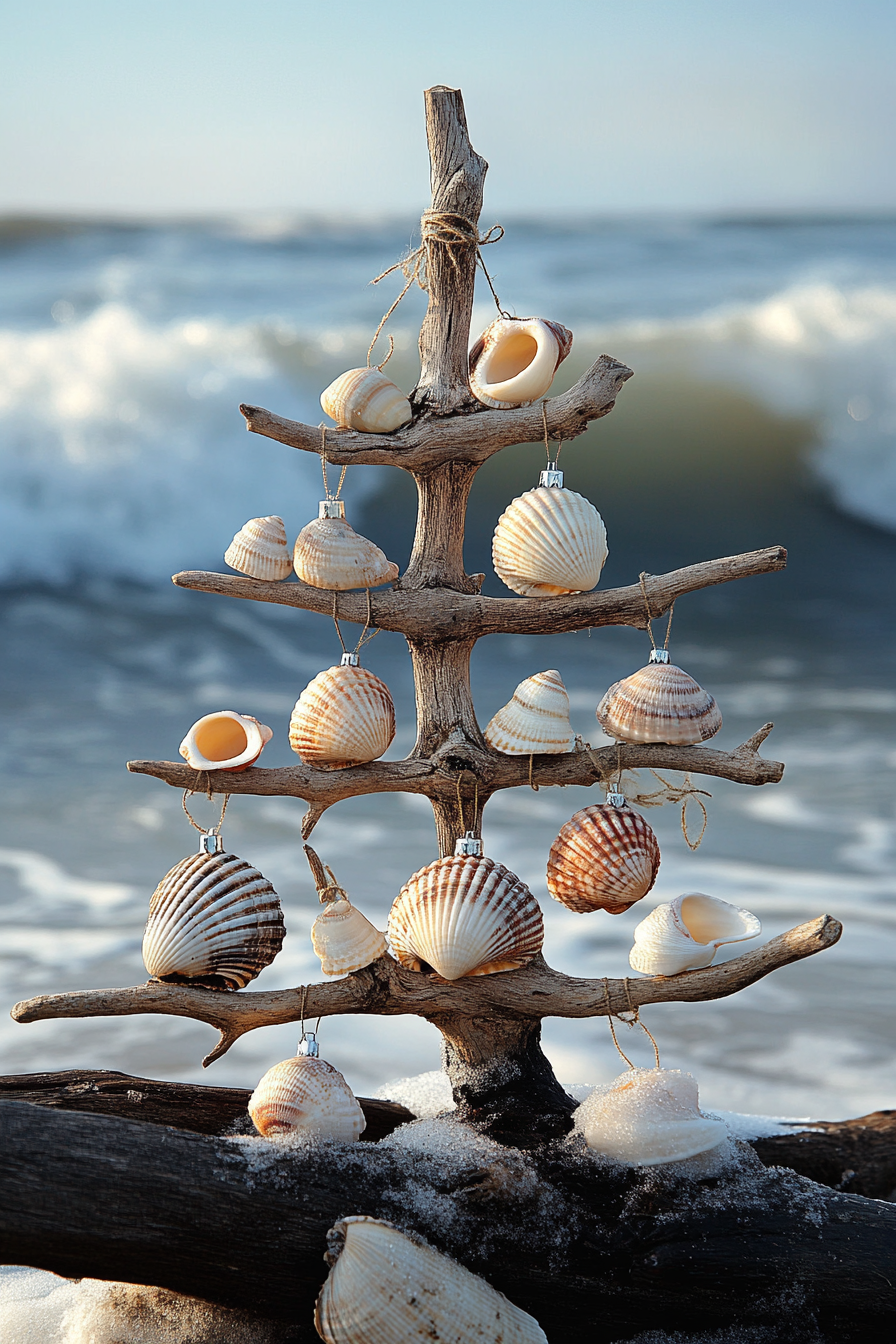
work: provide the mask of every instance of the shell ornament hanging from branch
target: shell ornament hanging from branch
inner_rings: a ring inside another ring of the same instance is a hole
[[[523,596],[555,596],[592,590],[597,584],[608,554],[605,526],[598,511],[587,499],[563,487],[563,473],[554,467],[541,472],[539,486],[514,499],[499,519],[493,537],[492,554],[495,571],[505,585]]]
[[[204,716],[193,725],[180,745],[179,752],[194,770],[203,771],[241,772],[253,765],[272,736],[272,730],[251,716],[239,714],[233,711],[218,711]]]
[[[579,914],[603,909],[610,914],[622,913],[648,893],[654,885],[660,865],[660,850],[655,834],[646,821],[628,806],[622,794],[610,792],[605,804],[588,806],[578,811],[562,827],[551,848],[547,868],[547,884],[551,897]]]
[[[547,670],[525,679],[516,688],[512,700],[495,714],[484,730],[485,740],[495,750],[508,755],[554,754],[572,752],[576,747],[569,717],[569,698],[559,671]]]
[[[365,367],[347,371],[331,383],[320,396],[321,409],[340,426],[362,432],[392,433],[412,420],[412,410],[408,397],[377,368]]]
[[[267,516],[251,519],[237,532],[225,553],[224,560],[230,567],[258,580],[279,581],[288,577],[294,567],[288,544],[283,520],[278,516]]]
[[[620,1163],[632,1166],[653,1166],[683,1161],[715,1148],[729,1136],[724,1122],[703,1116],[698,1107],[698,1085],[690,1074],[675,1070],[634,1068],[623,1074],[608,1086],[596,1088],[573,1114],[574,1123],[589,1147]]]
[[[326,869],[313,849],[305,844],[304,849],[314,876],[320,900],[325,907],[312,924],[311,937],[315,952],[320,959],[323,973],[328,976],[343,976],[364,968],[384,955],[387,949],[385,936],[352,904],[344,890],[337,884],[331,869]]]
[[[503,409],[530,405],[544,396],[550,388],[559,365],[569,354],[573,339],[572,333],[559,323],[539,318],[521,318],[500,316],[484,331],[473,346],[469,355],[470,384],[474,397],[486,406]]]
[[[366,1119],[356,1098],[340,1072],[318,1056],[318,1046],[312,1032],[301,1041],[296,1057],[275,1065],[264,1074],[248,1102],[249,1114],[258,1132],[265,1138],[294,1135],[320,1140],[332,1140],[346,1143],[355,1142],[366,1127]]]
[[[670,976],[687,970],[703,968],[711,964],[720,945],[754,939],[761,931],[761,923],[753,913],[699,892],[678,896],[674,901],[659,906],[634,929],[634,945],[628,959],[632,968],[644,974]]]
[[[343,500],[328,499],[320,502],[318,518],[308,523],[299,534],[294,546],[293,563],[298,578],[316,588],[341,591],[363,588],[374,588],[394,581],[398,576],[398,565],[389,561],[380,548],[356,532],[346,520]]]
[[[716,735],[722,725],[722,716],[714,698],[683,670],[669,662],[668,651],[654,648],[647,665],[632,675],[613,684],[604,695],[595,712],[602,731],[617,741],[636,743],[660,743],[674,745],[696,745]]]
[[[340,663],[318,674],[303,690],[292,712],[289,729],[290,747],[307,763],[322,769],[340,769],[372,761],[382,756],[392,742],[395,732],[395,712],[391,694],[382,680],[359,665],[358,654],[345,652]]]

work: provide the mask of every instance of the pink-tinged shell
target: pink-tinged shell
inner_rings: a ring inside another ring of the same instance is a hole
[[[473,346],[469,355],[470,385],[474,396],[484,405],[502,409],[529,405],[545,395],[552,384],[557,368],[571,350],[573,334],[559,323],[538,318],[513,318],[499,317],[485,330]]]
[[[318,674],[304,689],[294,707],[290,721],[289,738],[291,748],[305,761],[321,768],[338,769],[375,760],[387,750],[395,734],[395,712],[391,694],[383,681],[365,668],[337,665]]]
[[[273,1066],[261,1079],[248,1103],[248,1111],[257,1130],[265,1137],[299,1133],[318,1138],[354,1142],[366,1127],[366,1120],[360,1105],[340,1072],[324,1060],[314,1056],[298,1056]]]
[[[514,499],[498,520],[492,543],[493,564],[498,577],[512,590],[525,596],[553,596],[592,590],[596,586],[607,557],[606,530],[600,515],[588,500],[576,492],[560,487],[539,486]]]
[[[569,698],[559,671],[547,670],[527,678],[518,685],[511,701],[498,711],[485,728],[484,735],[490,746],[504,754],[518,755],[567,753],[574,750],[575,742],[569,719]]]
[[[251,519],[237,532],[225,553],[224,560],[230,567],[258,580],[279,581],[289,576],[293,569],[292,557],[289,549],[283,520],[278,516],[266,516]]]
[[[390,909],[388,936],[393,953],[402,965],[416,971],[433,969],[446,980],[518,969],[539,952],[543,942],[543,921],[539,904],[525,884],[504,866],[484,857],[458,854],[440,859],[415,873],[404,886]]]
[[[632,968],[644,974],[668,976],[710,965],[719,946],[755,938],[761,931],[761,922],[751,912],[702,893],[690,893],[655,908],[634,930],[634,945],[628,959]]]
[[[374,587],[393,582],[398,576],[398,565],[390,562],[380,548],[357,532],[344,519],[318,518],[308,523],[301,531],[295,543],[293,557],[295,572],[300,579],[314,587],[339,591]]]
[[[547,869],[547,886],[552,897],[577,913],[604,910],[611,914],[621,913],[646,895],[654,885],[660,864],[660,850],[654,833],[646,821],[629,807],[604,804],[589,806],[579,811],[562,827],[551,848]]]
[[[607,1086],[597,1087],[573,1114],[575,1127],[584,1137],[589,1147],[621,1163],[632,1166],[653,1166],[686,1160],[716,1147],[729,1136],[725,1123],[704,1116],[699,1112],[697,1083],[690,1074],[675,1070],[635,1068],[624,1073]]]
[[[612,685],[601,699],[596,711],[597,720],[605,733],[616,740],[637,743],[660,743],[676,745],[697,744],[714,736],[722,726],[722,716],[714,698],[683,670],[673,664],[651,663],[630,676]]]
[[[412,420],[412,410],[408,397],[378,369],[365,367],[348,371],[339,377],[325,389],[320,398],[322,408],[338,425],[363,432],[391,433]]]
[[[314,921],[311,931],[312,945],[321,962],[323,974],[330,976],[341,976],[362,969],[386,953],[386,937],[345,897],[329,903]]]
[[[179,746],[179,752],[193,769],[200,771],[220,770],[226,772],[240,772],[250,767],[259,757],[264,747],[273,735],[272,730],[251,716],[239,714],[233,711],[218,711],[204,716],[193,725]]]

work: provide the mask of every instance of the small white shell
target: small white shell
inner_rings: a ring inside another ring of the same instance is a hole
[[[348,1142],[355,1142],[367,1126],[363,1111],[341,1073],[321,1058],[300,1055],[273,1066],[260,1080],[248,1103],[248,1110],[256,1129],[265,1137],[288,1133],[300,1133],[313,1137]]]
[[[364,432],[391,433],[412,420],[412,409],[408,398],[379,369],[366,367],[348,371],[332,382],[321,395],[320,402],[324,412],[341,426]]]
[[[483,332],[470,351],[469,360],[471,391],[480,402],[495,409],[529,405],[545,395],[551,386],[558,366],[570,351],[573,338],[570,331],[558,323],[538,318],[513,318],[499,317]]]
[[[699,1112],[697,1083],[690,1074],[675,1070],[651,1069],[631,1069],[608,1086],[596,1088],[573,1114],[574,1124],[591,1148],[621,1163],[633,1166],[652,1166],[685,1160],[716,1147],[728,1137],[727,1127],[723,1122],[705,1117]]]
[[[272,730],[253,717],[230,711],[219,711],[204,716],[193,725],[179,746],[179,752],[193,769],[200,771],[220,770],[227,772],[240,772],[250,767],[258,758],[263,748],[273,735]]]
[[[540,486],[514,499],[499,519],[493,536],[492,553],[495,571],[505,585],[524,596],[551,596],[588,591],[596,586],[608,554],[605,528],[599,513],[585,497],[563,487]]]
[[[295,572],[300,579],[314,587],[339,591],[374,587],[394,581],[398,576],[398,565],[389,561],[380,548],[356,532],[345,519],[319,517],[308,523],[301,531],[295,543],[293,557]]]
[[[660,863],[659,847],[653,830],[641,816],[626,805],[601,804],[588,806],[576,812],[561,829],[551,848],[547,869],[547,886],[552,897],[578,914],[602,909],[611,914],[621,913],[648,893],[655,882]]]
[[[336,769],[376,760],[387,750],[395,734],[395,713],[391,694],[383,681],[363,667],[336,665],[318,674],[303,690],[292,712],[289,730],[290,747],[305,761],[321,768]]]
[[[645,974],[668,976],[710,965],[719,946],[751,939],[761,933],[761,922],[750,912],[703,893],[693,893],[680,896],[670,903],[660,905],[634,929],[634,945],[628,959],[632,968]]]
[[[321,961],[323,974],[330,976],[342,976],[366,967],[386,953],[386,938],[376,927],[345,897],[329,903],[312,924],[311,936],[314,949]]]
[[[566,753],[575,750],[575,741],[569,718],[569,698],[559,671],[547,670],[527,678],[518,685],[511,701],[498,711],[485,728],[484,738],[494,749],[505,754],[517,755]]]
[[[406,1235],[388,1222],[354,1215],[338,1222],[328,1235],[330,1273],[317,1300],[314,1323],[325,1344],[469,1344],[548,1344],[538,1322],[482,1279],[418,1238]]]
[[[651,662],[630,676],[612,685],[601,699],[596,711],[598,722],[605,733],[616,740],[637,743],[651,742],[678,745],[697,744],[715,735],[722,726],[722,717],[714,698],[684,671],[671,663]]]
[[[224,560],[231,567],[249,576],[260,580],[277,581],[285,579],[292,571],[293,566],[283,521],[279,516],[266,516],[251,519],[237,532],[225,553]]]

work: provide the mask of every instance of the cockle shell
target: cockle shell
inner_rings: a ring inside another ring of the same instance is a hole
[[[505,754],[517,755],[566,753],[574,750],[575,742],[569,718],[569,698],[558,670],[548,670],[527,678],[518,685],[511,701],[498,711],[485,728],[484,738],[494,749]]]
[[[337,1222],[328,1235],[330,1272],[316,1303],[315,1326],[325,1344],[547,1344],[547,1339],[536,1320],[479,1277],[416,1237],[406,1235],[389,1222],[353,1215]]]
[[[671,976],[690,969],[697,969],[710,965],[719,946],[755,938],[761,931],[761,922],[752,913],[711,896],[699,893],[681,895],[671,902],[659,906],[634,929],[634,944],[628,960],[633,969],[649,975]]]
[[[225,562],[234,569],[259,580],[277,581],[285,579],[292,571],[293,565],[283,521],[278,515],[250,519],[236,534],[224,555]]]
[[[398,575],[398,565],[389,561],[381,549],[355,531],[344,518],[319,517],[308,523],[299,534],[294,546],[293,561],[296,574],[300,579],[314,587],[339,591],[374,587],[394,581]]]
[[[248,1111],[257,1130],[266,1137],[287,1133],[301,1133],[309,1136],[346,1142],[355,1142],[367,1125],[360,1105],[340,1072],[324,1060],[313,1056],[299,1055],[274,1066],[264,1074],[249,1100]]]
[[[607,691],[597,707],[596,716],[603,731],[614,740],[637,743],[651,742],[678,745],[698,744],[715,735],[722,726],[722,717],[714,698],[683,670],[670,663],[651,662],[632,675],[613,684]]]
[[[230,711],[219,711],[204,716],[193,725],[180,745],[179,752],[193,769],[200,771],[219,770],[229,772],[239,772],[248,768],[257,760],[266,744],[273,735],[272,730],[253,717]]]
[[[328,903],[312,924],[311,936],[314,949],[321,961],[323,974],[330,976],[342,976],[366,967],[386,953],[386,937],[345,897]]]
[[[492,553],[495,571],[505,585],[523,596],[551,596],[588,591],[596,586],[608,554],[605,528],[599,513],[585,497],[562,487],[542,485],[514,499],[499,519],[493,536]]]
[[[183,859],[165,875],[151,898],[142,951],[145,966],[152,979],[228,990],[242,988],[272,962],[281,948],[285,932],[281,905],[272,884],[258,871],[234,854],[200,852]]]
[[[337,769],[375,760],[387,750],[395,734],[395,713],[391,694],[383,681],[369,671],[359,666],[337,665],[319,673],[303,690],[292,712],[289,730],[290,747],[305,761],[320,768]]]
[[[698,1106],[698,1085],[690,1074],[675,1070],[635,1068],[624,1073],[608,1086],[596,1088],[572,1115],[576,1129],[582,1133],[589,1147],[621,1163],[633,1166],[652,1166],[685,1160],[715,1148],[728,1137],[725,1123],[702,1116]]]
[[[573,339],[572,333],[559,323],[538,318],[499,317],[477,339],[469,354],[470,384],[473,395],[482,403],[495,409],[530,405],[548,392],[560,363],[569,354]]]
[[[540,951],[543,941],[543,921],[539,904],[525,884],[504,866],[480,855],[454,855],[440,859],[415,873],[401,890],[389,913],[388,936],[392,951],[402,965],[416,971],[431,968],[446,980],[511,970],[521,967]]]
[[[550,850],[547,869],[547,886],[552,897],[573,911],[583,913],[602,909],[611,914],[621,913],[643,897],[653,887],[660,864],[660,850],[653,830],[643,818],[626,805],[602,804],[588,806],[575,813],[561,829]]]
[[[319,397],[323,411],[341,426],[364,432],[391,433],[412,420],[412,409],[408,399],[395,384],[376,368],[366,367],[347,371],[331,383]]]

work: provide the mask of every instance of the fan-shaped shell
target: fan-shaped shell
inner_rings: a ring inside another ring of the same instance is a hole
[[[330,1272],[316,1303],[315,1326],[325,1344],[547,1344],[547,1339],[536,1320],[483,1280],[416,1237],[408,1236],[387,1222],[357,1215],[339,1221],[328,1234]]]
[[[289,549],[283,520],[278,516],[267,516],[251,519],[236,533],[224,556],[225,562],[233,568],[249,576],[260,580],[277,581],[285,579],[292,571],[292,559]]]
[[[201,717],[191,728],[180,745],[179,752],[193,769],[204,771],[219,770],[227,772],[240,772],[250,767],[258,758],[263,748],[273,735],[272,730],[253,717],[230,711],[218,711]]]
[[[552,384],[557,368],[570,351],[573,338],[570,331],[558,323],[538,318],[511,318],[499,317],[483,332],[470,351],[469,360],[471,390],[478,401],[490,407],[505,408],[529,405],[545,395]]]
[[[579,811],[562,827],[551,848],[547,868],[547,886],[552,897],[574,911],[582,913],[603,909],[612,914],[621,913],[643,897],[653,887],[660,864],[660,850],[654,833],[644,818],[625,805],[602,804],[587,806]]]
[[[318,674],[304,689],[294,707],[290,721],[289,738],[291,748],[308,763],[323,768],[336,769],[376,760],[387,750],[395,734],[395,713],[391,694],[383,681],[363,667],[334,666]]]
[[[680,895],[674,901],[657,906],[634,930],[634,943],[629,960],[632,968],[645,974],[669,976],[710,965],[719,946],[754,938],[761,932],[761,922],[751,912],[702,893]]]
[[[561,487],[540,486],[514,499],[499,519],[493,536],[492,553],[495,571],[505,585],[524,596],[552,596],[591,590],[596,586],[608,554],[605,528],[599,513],[589,501],[579,494]]]
[[[312,924],[311,936],[314,949],[321,961],[323,973],[329,976],[341,976],[366,967],[386,952],[386,937],[345,897],[328,904]]]
[[[285,932],[281,905],[272,884],[247,862],[232,854],[199,852],[182,860],[164,876],[152,896],[143,942],[143,961],[152,979],[228,990],[243,988],[280,952]]]
[[[332,382],[321,395],[320,400],[323,411],[339,425],[363,432],[391,433],[412,420],[412,410],[408,397],[378,369],[365,367],[348,371]]]
[[[603,731],[616,740],[638,743],[650,742],[680,745],[697,744],[715,735],[722,726],[722,717],[714,698],[683,670],[670,663],[650,663],[632,675],[611,685],[597,707],[596,716]]]
[[[547,670],[525,679],[517,687],[511,700],[489,722],[484,733],[486,741],[496,750],[505,754],[556,754],[574,751],[575,741],[569,718],[569,698],[558,670]]]
[[[590,1147],[621,1163],[634,1166],[652,1166],[685,1160],[716,1147],[728,1137],[727,1126],[721,1121],[707,1118],[699,1112],[697,1083],[691,1075],[677,1070],[649,1069],[631,1069],[608,1086],[596,1088],[573,1114],[574,1123]]]
[[[301,531],[295,543],[293,557],[295,572],[300,579],[314,587],[342,591],[361,588],[371,588],[394,581],[398,575],[398,566],[389,560],[376,544],[358,534],[345,519],[317,518],[308,523]]]
[[[249,1100],[248,1111],[257,1130],[266,1138],[288,1133],[300,1133],[315,1137],[346,1142],[355,1142],[366,1127],[366,1120],[360,1105],[340,1072],[324,1060],[317,1057],[300,1055],[277,1064],[265,1073]]]
[[[520,968],[540,951],[543,941],[543,921],[539,904],[525,884],[502,865],[482,856],[454,855],[440,859],[415,873],[401,890],[390,911],[387,934],[394,954],[401,964],[416,971],[431,968],[448,981],[470,975],[481,975]]]

